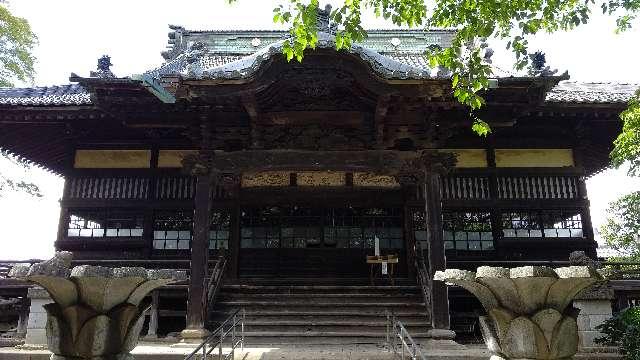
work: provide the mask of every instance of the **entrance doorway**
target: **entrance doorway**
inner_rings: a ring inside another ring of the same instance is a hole
[[[354,207],[348,206],[337,208],[313,207],[292,205],[290,206],[270,206],[242,209],[240,219],[240,240],[239,269],[241,277],[367,277],[369,269],[365,261],[367,255],[373,255],[376,238],[383,254],[398,254],[403,264],[405,257],[402,208]],[[406,264],[399,267],[401,276],[406,270]]]

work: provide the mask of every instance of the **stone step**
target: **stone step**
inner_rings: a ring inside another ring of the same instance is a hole
[[[277,326],[373,326],[375,327],[388,325],[386,317],[382,316],[377,317],[373,316],[298,316],[294,317],[290,316],[250,316],[245,316],[244,323],[250,325],[259,325],[266,326],[270,325]],[[410,317],[400,317],[399,320],[406,326],[430,326],[426,317],[418,317],[412,316]],[[225,319],[224,315],[213,319],[220,321]]]
[[[248,277],[232,280],[237,284],[251,284],[263,286],[274,285],[346,285],[365,286],[370,285],[370,278],[339,278],[331,277],[321,278],[309,277],[289,278],[268,277],[264,278],[254,277]],[[415,279],[403,278],[394,278],[394,285],[416,285]],[[378,276],[375,282],[375,285],[391,285],[386,278],[381,280]]]
[[[264,286],[245,284],[225,284],[222,288],[222,292],[232,292],[236,293],[253,292],[286,292],[290,293],[317,292],[342,292],[365,293],[407,292],[414,293],[419,292],[419,288],[414,285],[390,286],[348,286],[326,285],[268,285]]]
[[[349,297],[358,298],[379,297],[383,298],[390,297],[411,297],[422,296],[418,293],[394,291],[381,292],[377,293],[373,292],[316,292],[305,292],[299,293],[295,292],[291,293],[285,292],[268,291],[251,293],[243,293],[239,292],[223,291],[219,296],[232,296],[236,297],[259,298],[278,297],[285,296],[291,298],[305,298],[314,297],[337,298],[344,298]]]
[[[267,347],[267,345],[296,345],[306,347],[313,345],[340,345],[363,344],[368,344],[383,345],[386,338],[374,337],[344,336],[325,336],[321,337],[299,336],[270,336],[265,334],[261,334],[258,336],[252,336],[245,334],[245,343],[250,347],[259,347],[257,346]],[[386,353],[385,359],[389,357]]]
[[[225,293],[220,295],[217,300],[219,302],[244,301],[251,302],[264,302],[294,303],[303,302],[306,304],[329,303],[345,304],[354,303],[403,303],[408,302],[419,303],[423,300],[419,295],[405,294],[388,294],[382,295],[358,294],[355,296],[352,294],[253,294],[249,295],[245,294],[237,294]]]
[[[330,337],[344,337],[367,338],[378,339],[374,342],[384,343],[385,339],[386,333],[382,331],[381,332],[367,331],[356,332],[342,331],[254,331],[244,331],[245,338],[250,337],[270,337],[307,338]],[[423,332],[413,333],[410,335],[414,338],[424,338],[428,337],[427,332]]]
[[[337,307],[360,308],[364,307],[381,308],[397,307],[402,308],[416,308],[426,306],[423,302],[417,301],[391,302],[367,302],[357,301],[343,302],[331,301],[310,303],[307,301],[294,300],[286,301],[281,300],[277,301],[239,300],[224,300],[217,302],[220,306],[243,307],[278,307],[282,308],[289,307],[304,307],[310,310],[317,307]]]
[[[294,310],[288,309],[281,309],[245,308],[245,314],[248,316],[278,316],[276,317],[300,316],[377,316],[386,318],[385,312],[378,309],[359,308],[357,309],[345,309],[341,308],[327,309],[323,308],[319,310],[304,309],[298,309]],[[428,315],[424,307],[420,310],[394,309],[393,313],[398,317],[408,316],[423,317]],[[219,307],[210,313],[215,316],[225,316],[236,308]]]
[[[386,323],[381,323],[374,326],[350,325],[341,326],[333,325],[285,325],[281,326],[267,325],[251,325],[245,324],[245,332],[270,334],[279,333],[302,333],[333,334],[340,334],[340,336],[371,336],[361,334],[377,334],[377,336],[384,336],[387,328]],[[405,326],[406,330],[413,336],[414,333],[426,333],[429,328],[424,326]],[[332,335],[319,335],[322,336],[334,336]]]

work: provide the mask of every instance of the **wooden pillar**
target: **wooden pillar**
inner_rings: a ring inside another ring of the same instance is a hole
[[[594,259],[598,258],[596,248],[597,248],[590,211],[590,203],[588,199],[586,180],[584,175],[583,160],[583,154],[585,150],[585,146],[579,146],[573,150],[574,160],[574,166],[580,169],[581,175],[578,179],[578,195],[580,199],[584,200],[585,203],[581,210],[581,218],[583,230],[583,234],[586,239],[590,241],[590,248],[586,250],[586,255]]]
[[[239,207],[236,202],[236,205],[231,208],[230,227],[230,235],[229,248],[230,252],[229,271],[228,273],[231,279],[237,279],[239,276],[239,263],[240,241],[240,217],[241,211]]]
[[[159,292],[160,291],[156,290],[151,293],[152,302],[149,311],[149,316],[150,316],[147,334],[146,335],[147,338],[157,338],[157,332],[159,320]]]
[[[417,252],[418,250],[414,234],[413,223],[413,213],[408,203],[411,200],[410,195],[415,192],[415,185],[413,188],[404,186],[403,189],[404,202],[403,211],[403,222],[405,245],[406,250],[407,274],[408,278],[414,278],[416,273],[415,267],[416,257],[421,257]]]
[[[17,326],[16,335],[19,338],[24,338],[26,337],[28,321],[29,317],[29,298],[23,298],[19,304],[19,317]]]
[[[198,174],[196,178],[195,205],[192,242],[191,247],[191,255],[190,278],[188,290],[188,298],[186,324],[186,329],[182,331],[181,335],[183,338],[202,339],[210,333],[205,329],[206,315],[206,278],[208,267],[208,248],[211,205],[211,191],[213,187],[213,182],[209,174]]]
[[[436,271],[446,269],[445,250],[442,229],[441,175],[436,172],[426,171],[425,176],[424,188],[426,233],[429,246],[428,253],[429,274],[432,278]],[[448,295],[447,285],[443,282],[439,281],[433,281],[431,291],[431,314],[432,328],[429,333],[432,338],[449,339],[455,338],[455,333],[450,330]]]

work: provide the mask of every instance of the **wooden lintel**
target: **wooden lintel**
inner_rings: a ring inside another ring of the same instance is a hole
[[[380,174],[395,175],[406,170],[407,164],[418,160],[422,153],[410,151],[376,150],[354,151],[315,151],[293,150],[251,150],[247,151],[225,152],[216,152],[211,164],[213,168],[222,173],[239,174],[247,172],[290,170],[325,171],[330,170],[352,172],[374,172]]]
[[[365,116],[364,112],[354,111],[288,111],[284,112],[272,112],[260,114],[259,119],[259,124],[274,125],[296,125],[315,124],[319,123],[324,124],[328,124],[340,127],[348,127],[359,126],[363,123]]]

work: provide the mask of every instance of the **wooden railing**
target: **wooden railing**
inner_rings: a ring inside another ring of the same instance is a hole
[[[149,198],[149,186],[151,180],[147,177],[88,177],[82,176],[69,178],[68,191],[66,195],[68,199],[119,199],[140,200]]]
[[[107,176],[97,175],[80,175],[68,177],[66,191],[64,195],[65,200],[98,200],[102,199],[111,200],[190,200],[194,198],[195,194],[196,181],[195,177],[176,174],[158,174],[146,175],[124,174],[116,174]],[[221,186],[213,190],[216,198],[224,198],[228,195]]]
[[[498,198],[503,199],[575,199],[579,198],[578,176],[503,176],[497,177],[497,188]]]
[[[479,170],[475,172],[455,172],[442,178],[441,187],[442,200],[529,200],[580,199],[583,194],[580,193],[580,176],[575,173],[560,172],[556,173],[551,172],[542,174],[537,173],[525,174],[512,171],[506,172],[499,172],[484,170]],[[496,191],[492,195],[492,188]]]
[[[419,257],[415,259],[416,275],[426,308],[427,308],[427,313],[431,314],[431,290],[433,281],[425,264],[424,259]]]
[[[476,199],[481,200],[490,198],[489,178],[485,176],[465,176],[455,175],[453,176],[447,176],[443,178],[441,187],[442,193],[442,197],[445,199]]]
[[[207,300],[206,307],[208,313],[214,308],[216,298],[224,277],[227,262],[225,256],[219,256],[215,266],[210,276],[207,288]]]

